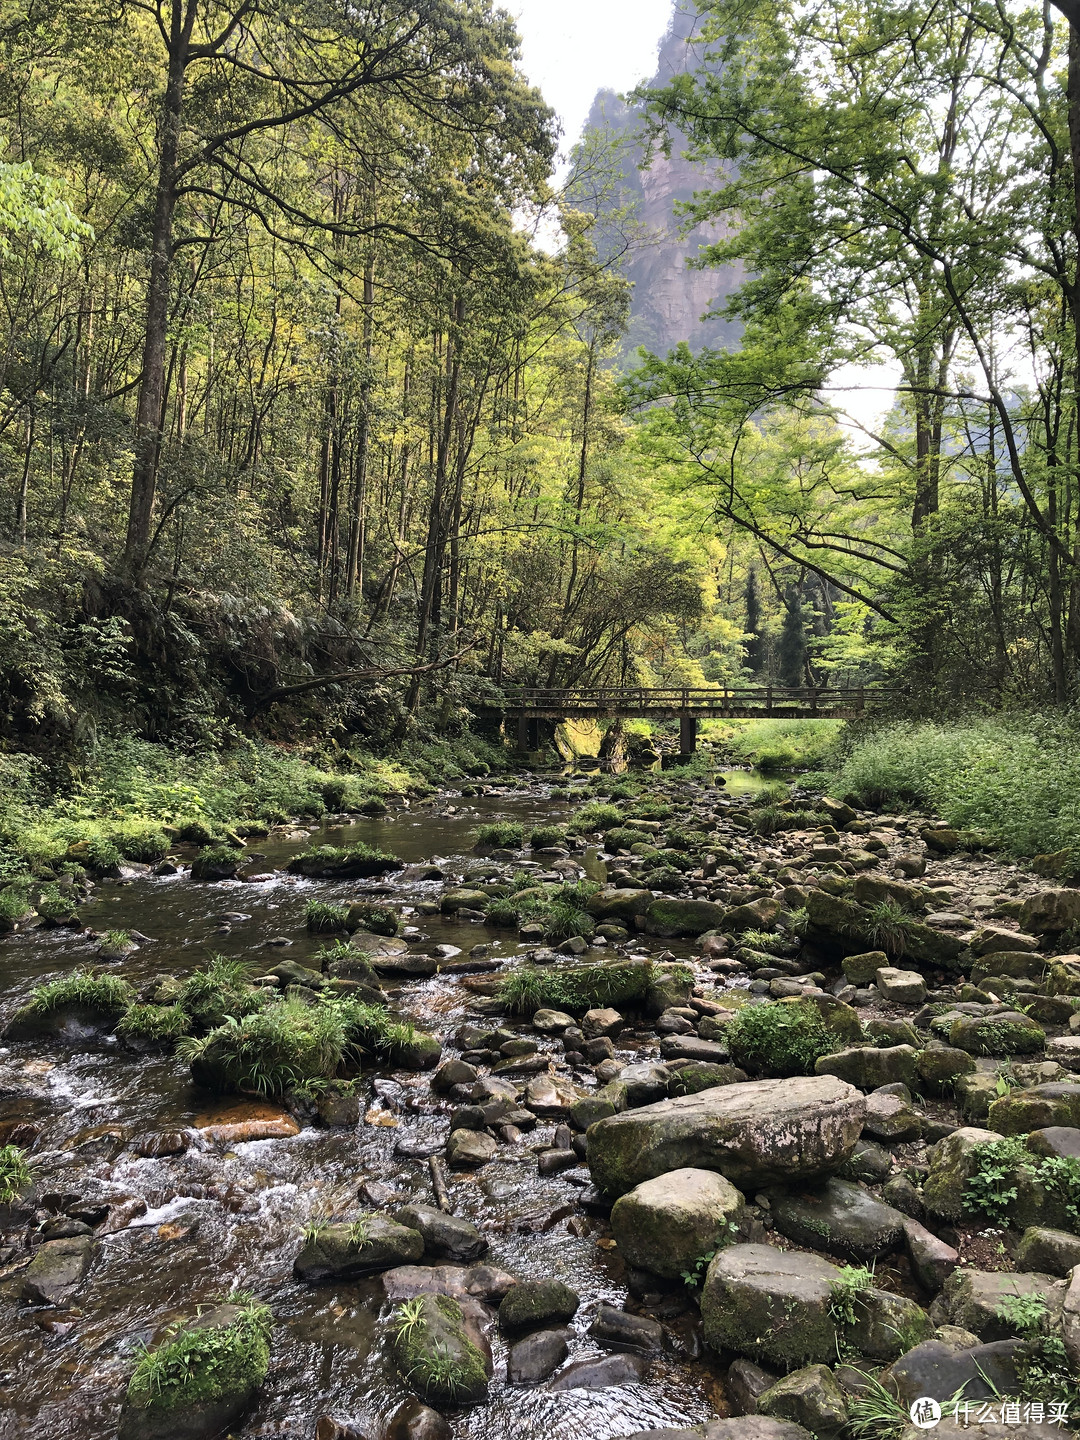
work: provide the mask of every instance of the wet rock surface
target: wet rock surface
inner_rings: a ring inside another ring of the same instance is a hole
[[[241,1436],[316,1435],[322,1440],[619,1440],[805,1440],[842,1434],[860,1376],[874,1376],[901,1399],[1023,1390],[1033,1336],[1059,1341],[1068,1367],[1080,1364],[1080,965],[1069,944],[1077,891],[1048,884],[916,816],[877,816],[809,795],[790,802],[816,826],[759,834],[746,795],[668,770],[611,802],[623,824],[567,836],[550,850],[474,848],[477,823],[563,824],[592,793],[551,801],[544,780],[419,801],[385,817],[288,827],[260,842],[260,879],[189,877],[192,854],[100,886],[78,918],[152,935],[109,963],[129,998],[34,1009],[33,989],[99,957],[93,931],[20,929],[3,940],[11,980],[0,998],[0,1141],[26,1148],[31,1178],[0,1210],[0,1437],[70,1432],[81,1440],[114,1440],[135,1357],[173,1322],[243,1290],[274,1311],[271,1372],[223,1422]],[[130,1005],[144,1027],[186,1025],[192,1052],[231,1015],[264,1065],[276,1041],[250,1018],[284,1003],[297,1026],[337,1004],[354,1004],[354,1057],[256,1097],[219,1037],[190,1063],[165,1043],[122,1034]],[[363,841],[398,855],[394,863],[297,862],[298,853]],[[304,911],[313,898],[373,927],[342,938],[309,932]],[[212,946],[241,967],[233,989],[184,990]],[[581,936],[552,933],[548,904],[588,875],[597,888],[572,895]],[[896,921],[886,943],[872,921],[882,904]],[[515,926],[497,908],[533,895]]]

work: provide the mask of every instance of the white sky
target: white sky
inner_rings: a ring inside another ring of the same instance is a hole
[[[563,122],[562,150],[576,142],[596,91],[606,87],[622,93],[654,72],[658,44],[667,27],[673,0],[504,0],[507,9],[517,20],[522,42],[522,67],[532,83],[540,88]]]

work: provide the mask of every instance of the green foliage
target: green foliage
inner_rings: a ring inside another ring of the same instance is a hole
[[[805,810],[785,809],[770,805],[752,809],[750,813],[755,833],[764,836],[780,833],[785,831],[814,829],[821,825],[824,817],[817,812]]]
[[[383,1059],[392,1060],[399,1049],[413,1043],[417,1035],[416,1027],[396,1016],[385,1006],[346,999],[338,1002],[335,1006],[344,1027],[345,1043],[348,1052],[358,1058],[364,1051]]]
[[[207,966],[192,973],[183,983],[177,1002],[191,1018],[193,1029],[212,1030],[231,1017],[238,1018],[253,1013],[267,1004],[269,998],[266,992],[251,985],[248,968],[244,961],[214,955]]]
[[[287,997],[243,1017],[228,1016],[223,1023],[203,1037],[182,1039],[177,1048],[177,1056],[191,1064],[193,1076],[208,1088],[220,1091],[245,1090],[268,1096],[280,1096],[317,1077],[333,1077],[342,1061],[350,1037],[343,1014],[332,1004],[311,1004]]]
[[[389,906],[366,902],[354,902],[349,908],[351,926],[362,928],[372,933],[390,937],[396,936],[401,928],[401,921],[398,912]]]
[[[133,997],[129,983],[119,977],[79,968],[62,978],[39,986],[33,992],[27,1008],[41,1015],[71,1005],[107,1011],[125,1011]]]
[[[871,949],[883,950],[891,956],[898,957],[904,953],[914,918],[896,901],[886,898],[866,906],[864,916],[859,919],[859,933]]]
[[[6,1204],[16,1198],[20,1191],[30,1184],[32,1176],[25,1152],[19,1147],[13,1144],[0,1145],[0,1204]]]
[[[1046,1405],[1064,1403],[1071,1418],[1075,1418],[1080,1411],[1080,1385],[1067,1354],[1059,1325],[1052,1325],[1046,1301],[1039,1295],[1015,1295],[1004,1298],[998,1310],[999,1317],[1012,1327],[1025,1342],[1017,1357],[1017,1372],[1021,1400],[1042,1402]]]
[[[131,944],[131,933],[123,928],[116,930],[108,930],[102,933],[100,938],[102,947],[109,950],[121,950]]]
[[[1077,1157],[1049,1156],[1042,1159],[1037,1167],[1038,1181],[1045,1190],[1062,1204],[1074,1230],[1080,1235],[1080,1161]]]
[[[711,720],[700,723],[700,736],[719,747],[726,763],[751,765],[766,775],[788,770],[803,770],[821,765],[832,754],[843,723],[835,720],[800,720],[762,719],[758,720]]]
[[[423,1397],[453,1401],[455,1397],[471,1394],[486,1383],[487,1372],[481,1353],[471,1341],[465,1339],[460,1346],[460,1354],[454,1356],[431,1335],[431,1309],[437,1309],[453,1324],[460,1325],[463,1319],[460,1305],[449,1296],[418,1296],[418,1303],[407,1310],[403,1307],[392,1316],[395,1350],[402,1373]]]
[[[859,1318],[856,1307],[863,1293],[874,1286],[874,1269],[861,1266],[845,1265],[840,1268],[838,1278],[830,1283],[829,1315],[838,1327],[856,1324]]]
[[[321,934],[325,933],[346,932],[349,928],[349,906],[342,904],[326,903],[315,900],[309,900],[305,909],[306,924],[309,931]]]
[[[117,1027],[117,1035],[123,1039],[162,1044],[177,1041],[189,1033],[191,1021],[181,1005],[134,1004],[128,1009]]]
[[[704,1277],[709,1265],[719,1251],[734,1242],[738,1234],[738,1226],[732,1221],[728,1221],[720,1231],[712,1248],[697,1257],[693,1264],[688,1270],[681,1272],[681,1280],[689,1289],[696,1289]]]
[[[12,885],[0,890],[0,926],[12,926],[30,914],[32,909],[29,899],[28,890],[21,885]]]
[[[348,874],[351,868],[362,874],[368,867],[373,867],[372,874],[400,866],[398,858],[389,852],[359,841],[346,848],[327,845],[314,847],[293,858],[288,868],[295,873],[316,877],[324,874],[333,875],[337,873]]]
[[[199,1405],[252,1392],[265,1380],[269,1365],[272,1318],[268,1307],[246,1299],[230,1325],[201,1328],[174,1327],[168,1338],[155,1348],[144,1347],[128,1385],[127,1400],[131,1406],[162,1412]]]
[[[495,822],[479,826],[474,832],[477,843],[501,849],[521,849],[524,843],[524,827],[518,822]]]
[[[642,1001],[652,980],[652,967],[648,964],[615,962],[598,964],[537,967],[525,964],[515,967],[500,984],[499,999],[510,1013],[532,1014],[539,1008],[553,1008],[577,1012],[610,1005],[631,1004]]]
[[[909,1425],[909,1411],[875,1376],[865,1375],[860,1382],[859,1388],[847,1401],[850,1427],[855,1440],[896,1440]]]
[[[617,805],[598,802],[591,802],[575,812],[567,826],[568,833],[577,835],[610,830],[619,825],[623,818],[621,809]]]
[[[822,1022],[817,1010],[811,1003],[803,1001],[780,1001],[742,1007],[726,1028],[725,1036],[733,1062],[753,1074],[770,1077],[787,1077],[813,1073],[816,1060],[836,1049],[835,1038]]]
[[[1080,744],[1073,720],[1065,717],[1013,715],[946,724],[925,722],[888,726],[856,742],[833,781],[837,790],[878,808],[914,803],[932,810],[960,830],[979,830],[1016,856],[1031,856],[1080,846]]]
[[[988,1142],[973,1147],[972,1154],[976,1167],[965,1185],[962,1204],[965,1211],[984,1216],[996,1222],[1006,1219],[1010,1203],[1018,1197],[1015,1176],[1016,1168],[1031,1166],[1034,1158],[1021,1137],[1006,1137],[1000,1140]]]

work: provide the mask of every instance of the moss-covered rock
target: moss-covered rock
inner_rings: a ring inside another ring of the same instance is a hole
[[[662,937],[699,936],[711,929],[718,928],[724,921],[725,907],[703,900],[695,900],[666,898],[658,900],[654,899],[645,913],[645,927],[648,933]]]
[[[1049,1083],[1011,1091],[994,1102],[990,1107],[988,1121],[990,1128],[1002,1135],[1023,1135],[1033,1130],[1056,1126],[1069,1127],[1080,1127],[1080,1083]]]
[[[269,1369],[271,1314],[263,1305],[249,1304],[222,1304],[184,1324],[141,1358],[130,1380],[120,1420],[118,1440],[211,1440],[238,1422],[251,1405]]]
[[[843,959],[842,966],[845,977],[849,982],[857,986],[867,986],[874,981],[878,969],[889,964],[889,958],[884,951],[874,950],[848,956]]]
[[[493,1369],[490,1349],[473,1315],[467,1316],[461,1303],[449,1296],[425,1294],[400,1306],[392,1317],[394,1357],[403,1379],[423,1400],[434,1405],[473,1404],[484,1399]]]
[[[424,1251],[424,1239],[419,1231],[372,1213],[363,1213],[351,1224],[336,1224],[318,1228],[310,1232],[294,1261],[293,1270],[297,1278],[312,1283],[347,1280],[420,1261]]]
[[[611,1214],[611,1226],[621,1255],[630,1265],[675,1280],[685,1272],[693,1272],[700,1257],[728,1241],[745,1205],[743,1194],[728,1181],[713,1171],[683,1168],[638,1185],[617,1200]]]
[[[740,1244],[719,1251],[710,1264],[702,1291],[701,1310],[706,1342],[715,1350],[728,1350],[787,1369],[810,1363],[826,1364],[835,1359],[838,1349],[838,1329],[830,1309],[834,1291],[841,1281],[840,1269],[815,1255],[778,1249],[770,1245]]]
[[[499,1324],[502,1331],[514,1334],[552,1324],[566,1323],[573,1319],[580,1305],[580,1298],[572,1288],[558,1280],[523,1281],[507,1291],[499,1306]]]
[[[949,1032],[950,1046],[975,1055],[1001,1057],[1018,1054],[1032,1054],[1043,1050],[1046,1042],[1045,1032],[1029,1017],[1019,1012],[1005,1012],[987,1016],[960,1016],[952,1022]]]
[[[798,998],[742,1008],[726,1027],[725,1038],[733,1062],[751,1074],[778,1078],[813,1073],[816,1062],[835,1048],[836,1040],[823,1021],[817,1007],[809,999]]]
[[[970,1180],[979,1168],[978,1147],[1001,1140],[1000,1133],[974,1127],[961,1127],[938,1142],[929,1152],[930,1171],[923,1185],[923,1198],[928,1212],[944,1219],[957,1220],[965,1215],[965,1197]]]
[[[814,1073],[834,1075],[864,1090],[875,1089],[882,1085],[896,1083],[910,1084],[915,1078],[918,1052],[908,1044],[882,1048],[871,1046],[851,1047],[823,1056],[816,1061]]]

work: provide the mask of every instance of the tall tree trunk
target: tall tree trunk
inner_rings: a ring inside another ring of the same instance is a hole
[[[147,292],[141,380],[136,411],[133,474],[123,566],[129,578],[138,581],[142,575],[148,559],[156,495],[156,482],[161,443],[173,247],[172,234],[177,195],[177,172],[185,76],[192,32],[198,8],[197,0],[173,0],[168,46],[169,66],[161,117],[161,143],[151,245],[151,265]]]

